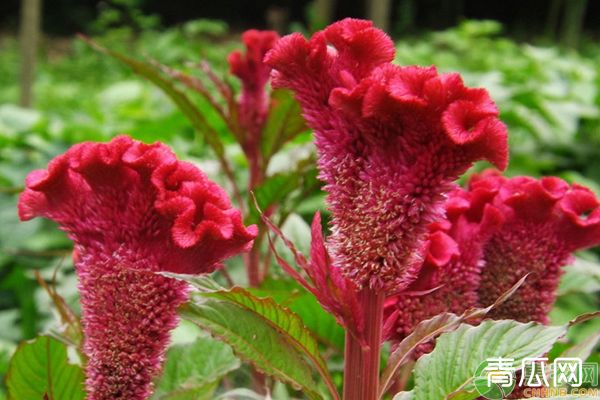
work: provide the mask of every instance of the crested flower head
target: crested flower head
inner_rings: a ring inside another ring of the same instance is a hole
[[[335,265],[359,287],[378,289],[401,290],[412,282],[421,264],[419,251],[429,223],[440,218],[445,194],[452,188],[451,183],[477,160],[486,159],[503,169],[507,161],[507,136],[505,126],[497,119],[498,111],[485,90],[466,88],[458,74],[439,74],[434,67],[401,67],[391,64],[394,54],[394,45],[390,38],[367,21],[347,19],[330,26],[307,40],[297,33],[282,38],[266,56],[266,63],[273,67],[273,86],[290,88],[294,91],[309,125],[314,129],[319,157],[320,178],[324,181],[332,216],[332,234],[328,239]]]
[[[246,129],[252,132],[259,132],[266,118],[268,111],[268,97],[265,87],[269,79],[271,67],[262,62],[266,53],[274,46],[275,42],[279,39],[279,35],[273,31],[261,31],[252,29],[244,32],[242,38],[246,48],[246,53],[243,54],[239,51],[232,52],[228,57],[231,73],[238,77],[242,84],[242,92],[240,102],[240,113],[239,117],[241,125]]]
[[[398,342],[411,333],[419,323],[443,312],[461,314],[471,307],[488,307],[510,289],[524,276],[528,275],[523,285],[507,300],[493,308],[487,316],[496,319],[513,319],[523,322],[548,323],[548,314],[554,302],[562,267],[569,262],[574,251],[600,244],[600,203],[589,189],[575,184],[570,186],[559,178],[547,177],[539,180],[527,177],[504,178],[492,170],[471,178],[468,190],[458,189],[451,192],[446,203],[446,218],[429,226],[428,238],[425,244],[425,259],[417,279],[407,290],[387,300],[386,307],[385,338]]]
[[[152,380],[159,371],[171,330],[177,323],[176,309],[186,298],[186,285],[182,282],[156,274],[161,271],[193,274],[211,272],[226,258],[248,249],[256,233],[255,227],[244,227],[240,212],[232,208],[226,193],[191,164],[179,161],[167,147],[161,144],[146,145],[121,135],[106,144],[88,142],[76,145],[50,162],[47,170],[34,171],[27,177],[25,190],[19,198],[19,216],[24,221],[40,216],[55,220],[75,243],[76,267],[79,279],[85,340],[84,350],[88,358],[86,386],[90,400],[109,399],[147,399],[152,392]]]
[[[480,283],[484,246],[492,235],[502,225],[504,218],[498,210],[472,197],[470,193],[460,189],[455,189],[450,193],[446,206],[446,218],[430,225],[425,247],[425,258],[417,279],[407,290],[388,299],[386,305],[386,321],[385,338],[399,341],[411,333],[420,322],[445,312],[459,314],[478,305],[479,299],[477,291]]]
[[[563,266],[569,263],[575,251],[600,244],[600,202],[590,190],[577,184],[569,185],[557,177],[546,177],[539,180],[527,177],[504,178],[493,172],[488,172],[472,178],[469,189],[478,202],[489,204],[503,214],[504,222],[501,227],[484,246],[484,262],[478,294],[480,304],[484,306],[491,304],[523,276],[529,274],[523,286],[504,303],[491,311],[490,316],[495,319],[509,318],[524,322],[533,321],[548,323],[547,316],[554,302]]]

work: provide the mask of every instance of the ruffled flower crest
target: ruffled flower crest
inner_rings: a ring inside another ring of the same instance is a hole
[[[88,358],[86,386],[89,400],[112,399],[147,399],[152,391],[152,380],[159,372],[169,338],[169,332],[177,323],[176,308],[186,300],[187,284],[154,273],[161,271],[192,274],[211,272],[226,258],[249,249],[256,234],[256,227],[244,227],[240,212],[232,208],[226,193],[191,164],[179,161],[167,147],[159,143],[146,145],[121,135],[106,144],[88,142],[76,145],[50,162],[47,170],[34,171],[26,178],[26,188],[19,198],[19,216],[24,221],[40,216],[55,220],[75,243],[75,258],[80,290],[85,341],[84,352]]]
[[[556,177],[537,179],[526,177],[504,178],[496,171],[487,171],[471,178],[467,189],[457,189],[451,192],[446,203],[446,219],[430,225],[425,258],[417,280],[404,292],[387,300],[384,337],[393,341],[400,341],[414,330],[417,324],[443,312],[461,314],[471,307],[488,307],[527,274],[525,282],[508,300],[492,309],[488,317],[495,319],[514,319],[518,321],[548,323],[548,315],[554,303],[562,267],[569,263],[575,251],[600,244],[600,202],[590,190],[577,184],[571,185]],[[426,346],[423,351],[431,349]]]
[[[290,88],[294,91],[308,123],[315,131],[319,160],[320,177],[325,183],[331,215],[332,234],[328,239],[334,264],[360,288],[365,287],[395,291],[404,289],[415,279],[422,260],[419,252],[429,224],[440,218],[446,193],[452,188],[451,183],[476,160],[486,159],[503,169],[507,161],[506,128],[497,118],[498,111],[485,90],[466,88],[457,74],[439,75],[435,68],[399,67],[391,64],[394,54],[394,45],[390,38],[367,21],[347,19],[330,26],[307,40],[297,33],[282,38],[266,56],[265,62],[273,67],[273,86]]]
[[[480,305],[490,304],[524,275],[529,274],[525,284],[510,298],[490,313],[490,317],[497,319],[509,318],[524,322],[532,321],[548,323],[548,315],[555,300],[557,288],[563,267],[571,261],[573,252],[600,244],[600,203],[591,190],[576,184],[570,185],[557,177],[546,177],[539,180],[527,177],[504,178],[493,171],[472,178],[468,189],[474,194],[482,190],[496,192],[492,199],[482,199],[503,214],[505,221],[499,231],[493,235],[485,246],[484,254],[485,266],[482,270],[478,293]]]

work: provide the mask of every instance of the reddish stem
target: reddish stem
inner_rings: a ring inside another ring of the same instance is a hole
[[[365,344],[361,344],[361,340],[348,332],[346,334],[344,381],[344,400],[378,400],[378,394],[381,342],[384,296],[382,292],[364,288],[359,294],[363,309],[365,322],[362,340]]]
[[[260,257],[261,237],[256,237],[253,247],[247,257],[247,265],[248,279],[250,287],[256,288],[260,286],[262,280],[260,270]]]
[[[261,245],[263,236],[264,227],[262,223],[259,223],[259,234],[255,239],[253,247],[247,257],[246,262],[249,285],[252,287],[259,287],[264,277],[262,276],[260,268],[261,254]],[[255,190],[264,180],[264,174],[260,160],[255,151],[254,154],[250,153],[245,149],[250,168],[249,173],[248,191],[251,192]]]

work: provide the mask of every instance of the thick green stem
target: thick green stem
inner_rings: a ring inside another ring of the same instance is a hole
[[[382,325],[384,296],[382,292],[364,288],[359,294],[363,309],[365,321],[364,331],[362,335],[362,341],[349,333],[346,334],[344,380],[344,400],[377,400],[378,395]]]

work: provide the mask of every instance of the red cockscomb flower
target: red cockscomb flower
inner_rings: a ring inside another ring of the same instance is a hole
[[[252,29],[244,32],[241,37],[246,47],[246,53],[242,54],[239,50],[232,52],[228,57],[231,73],[240,79],[242,86],[242,91],[240,101],[240,113],[239,117],[241,125],[250,132],[255,133],[260,131],[268,113],[269,99],[265,87],[269,79],[271,67],[263,62],[263,58],[280,37],[275,31],[261,31]]]
[[[263,62],[264,56],[274,45],[279,38],[278,34],[273,31],[248,30],[242,34],[242,39],[246,47],[246,53],[242,54],[239,50],[232,52],[228,57],[231,73],[238,77],[242,84],[242,90],[238,105],[238,114],[237,119],[240,129],[240,142],[250,164],[250,187],[256,185],[262,178],[262,165],[260,145],[262,133],[269,111],[269,95],[266,88],[272,68]]]
[[[328,239],[334,263],[360,288],[402,290],[413,280],[420,265],[418,252],[428,224],[440,218],[445,194],[451,189],[451,183],[476,160],[486,159],[503,169],[507,162],[507,128],[497,119],[498,111],[485,90],[466,88],[458,74],[438,74],[435,68],[401,67],[390,64],[395,52],[392,40],[368,21],[347,19],[330,26],[307,40],[299,34],[292,34],[281,39],[264,59],[274,70],[272,74],[274,86],[290,88],[294,91],[308,123],[315,131],[319,159],[320,177],[324,181],[332,216],[332,234]]]
[[[498,230],[504,220],[502,213],[482,200],[493,197],[494,193],[481,188],[474,193],[457,188],[450,193],[446,205],[446,219],[430,224],[428,237],[425,243],[425,258],[417,279],[405,292],[386,300],[386,317],[384,339],[399,341],[410,334],[419,323],[444,312],[461,314],[470,308],[477,307],[479,303],[478,290],[483,262],[484,246],[492,235]]]
[[[493,171],[472,177],[468,190],[458,189],[450,193],[446,206],[447,220],[430,225],[427,256],[417,279],[406,292],[387,300],[386,309],[385,338],[397,341],[411,333],[419,322],[444,312],[460,314],[472,307],[486,307],[492,304],[524,276],[529,274],[524,284],[509,299],[492,310],[487,316],[496,319],[513,319],[523,322],[548,323],[548,314],[554,302],[562,267],[569,262],[574,251],[600,244],[600,203],[588,189],[578,185],[570,186],[559,178],[548,177],[538,180],[527,177],[505,178]]]
[[[479,305],[488,306],[526,274],[530,274],[522,287],[504,303],[492,310],[489,316],[495,319],[509,318],[524,322],[533,321],[548,324],[548,314],[554,302],[563,266],[570,262],[572,252],[600,244],[600,202],[590,190],[577,184],[570,185],[557,177],[546,177],[539,180],[527,177],[505,178],[492,171],[472,178],[468,189],[476,198],[478,193],[495,193],[494,197],[487,196],[476,201],[486,202],[501,212],[505,220],[498,232],[494,233],[484,247],[484,267],[481,274],[481,282],[478,289]]]
[[[212,272],[223,259],[249,249],[256,232],[255,227],[244,227],[239,210],[232,208],[226,193],[191,164],[179,161],[167,147],[159,143],[146,145],[121,135],[108,143],[84,143],[74,146],[50,162],[47,170],[34,171],[27,177],[25,190],[19,198],[19,216],[24,221],[40,216],[55,220],[75,243],[76,263],[82,307],[82,319],[85,337],[84,352],[88,358],[86,386],[90,400],[113,399],[135,400],[148,398],[152,391],[152,380],[159,372],[169,338],[169,332],[177,324],[176,307],[186,300],[186,283],[155,274],[160,271],[194,274]]]

